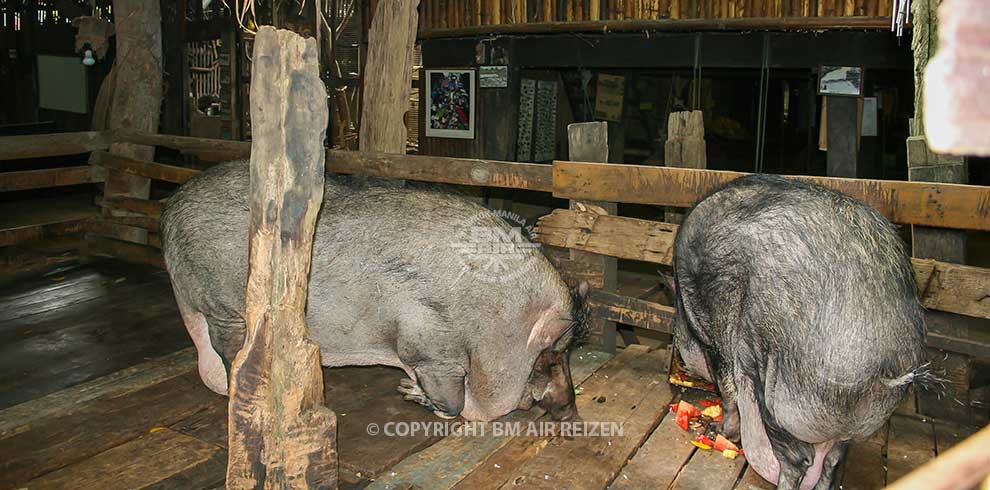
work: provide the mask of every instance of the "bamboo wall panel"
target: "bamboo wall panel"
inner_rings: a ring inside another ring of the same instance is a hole
[[[893,9],[892,0],[420,0],[422,14],[421,31],[515,24],[556,22],[584,22],[624,20],[788,18],[815,17],[837,18],[837,24],[845,17],[873,18],[890,16]]]

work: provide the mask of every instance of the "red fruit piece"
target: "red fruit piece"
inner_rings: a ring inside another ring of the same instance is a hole
[[[707,408],[712,406],[721,405],[721,400],[717,398],[713,399],[704,399],[699,402],[702,408]]]
[[[717,451],[721,452],[727,449],[732,451],[739,452],[739,448],[733,443],[721,435],[721,434],[717,435],[715,440],[713,446]]]
[[[677,406],[676,415],[676,423],[685,431],[689,430],[689,423],[691,418],[698,417],[702,414],[696,407],[694,407],[691,403],[681,400]]]

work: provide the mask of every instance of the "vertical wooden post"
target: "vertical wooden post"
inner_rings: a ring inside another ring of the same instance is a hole
[[[908,174],[911,181],[968,183],[968,171],[963,157],[933,153],[928,146],[924,125],[923,98],[926,89],[923,76],[929,61],[934,56],[938,43],[937,2],[917,2],[912,6],[913,16],[912,48],[914,52],[915,68],[915,116],[911,124],[911,136],[907,139]],[[963,423],[970,423],[970,401],[969,397],[970,359],[965,355],[929,349],[931,368],[936,375],[946,380],[944,393],[920,390],[918,394],[919,411],[924,414]],[[913,256],[961,264],[966,263],[966,235],[964,231],[912,226]],[[951,334],[958,333],[964,329],[962,318],[952,314],[929,311],[926,315],[930,328],[937,324],[941,331]],[[943,87],[932,87],[934,91]]]
[[[254,45],[251,93],[252,126],[249,270],[245,308],[246,342],[232,364],[229,412],[229,458],[227,474],[227,488],[304,489],[336,489],[337,470],[335,414],[325,407],[319,347],[309,341],[304,317],[316,217],[322,201],[324,178],[324,140],[328,115],[326,90],[319,76],[317,41],[267,26],[259,28]]]
[[[608,122],[588,122],[568,124],[569,159],[573,161],[586,162],[609,162]],[[583,251],[569,250],[571,264],[578,265],[583,279],[588,280],[591,286],[606,291],[614,292],[617,285],[617,258]],[[614,322],[596,318],[590,321],[591,342],[599,344],[604,351],[612,353],[616,352],[616,326]],[[580,201],[570,200],[569,209],[597,207],[600,212],[613,215],[617,214],[617,204],[601,201]]]
[[[125,129],[157,134],[162,94],[162,44],[160,2],[137,0],[113,0],[116,36],[116,61],[113,69],[114,81],[109,118],[110,130]],[[119,171],[108,170],[103,192],[106,198],[123,197],[148,199],[150,191],[150,179]],[[124,143],[113,143],[109,151],[116,155],[150,161],[154,156],[154,147]],[[144,243],[148,232],[134,228],[119,232],[118,238]],[[104,217],[130,213],[104,209]]]
[[[414,48],[418,21],[418,0],[380,0],[375,11],[368,34],[369,41],[364,76],[362,111],[360,123],[359,151],[404,154],[406,143],[406,128],[404,124],[404,115],[409,109],[409,99],[411,88],[411,61]]]
[[[699,110],[693,111],[671,112],[668,118],[668,134],[664,150],[664,162],[666,166],[702,169],[707,167],[706,145],[704,138],[704,130],[703,113]],[[665,218],[666,223],[679,224],[683,216],[683,212],[675,211],[667,211]]]

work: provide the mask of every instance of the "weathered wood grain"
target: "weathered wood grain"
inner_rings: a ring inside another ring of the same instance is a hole
[[[727,182],[747,174],[736,172],[629,165],[617,165],[556,161],[553,165],[554,195],[559,198],[576,199],[591,199],[682,207],[689,207]],[[790,178],[818,184],[846,194],[870,205],[893,222],[960,229],[990,230],[990,188],[982,186],[921,182],[910,182],[800,176]]]
[[[866,440],[852,442],[847,452],[846,458],[841,470],[841,484],[844,489],[853,490],[876,490],[884,487],[886,476],[886,465],[883,453],[887,440],[889,424],[885,424],[882,428]]]
[[[134,213],[158,219],[160,217],[164,203],[163,201],[159,201],[126,197],[113,197],[111,198],[105,198],[98,203],[103,207]]]
[[[935,457],[935,439],[933,427],[931,423],[903,416],[895,416],[890,419],[887,447],[887,484],[893,483],[916,468]]]
[[[368,32],[368,45],[365,65],[359,147],[363,151],[371,151],[383,153],[404,154],[406,145],[406,129],[403,116],[409,109],[409,97],[411,89],[411,77],[410,62],[416,39],[419,0],[390,0],[377,2]]]
[[[508,436],[493,436],[490,432],[484,437],[448,437],[407,458],[389,472],[381,476],[368,486],[366,490],[389,490],[406,485],[413,485],[419,488],[451,488],[473,471],[479,471],[482,466],[491,471],[502,469],[493,467],[494,463],[487,464],[485,460],[515,439]],[[572,380],[576,386],[582,386],[586,379],[595,372],[613,356],[606,353],[581,347],[571,354],[570,364],[572,371]],[[511,413],[503,418],[499,422],[518,422],[524,424],[537,419],[544,413],[538,406],[528,411]],[[532,446],[524,444],[509,450],[516,453],[524,453]],[[512,456],[513,461],[522,456]],[[461,488],[473,488],[468,485]],[[469,485],[469,481],[462,484]]]
[[[83,132],[59,133],[0,137],[0,161],[6,160],[36,158],[79,154],[109,148],[111,141],[109,132],[87,131]]]
[[[28,482],[25,487],[35,490],[99,490],[111,488],[146,489],[184,489],[207,488],[223,482],[226,452],[222,449],[166,428],[157,427],[143,436],[103,452],[92,457]]]
[[[734,488],[737,490],[774,490],[776,486],[768,482],[761,477],[756,472],[751,466],[747,465],[742,477],[738,483]]]
[[[33,421],[28,429],[0,439],[0,487],[16,487],[36,477],[80,461],[137,437],[155,427],[166,426],[208,406],[218,396],[204,387],[197,373],[193,370],[146,387],[117,396],[101,396],[79,404],[67,412],[63,406],[61,411]]]
[[[151,265],[165,270],[164,260],[159,249],[149,245],[144,245],[127,241],[95,235],[87,235],[86,251],[91,254],[109,256],[128,262]]]
[[[588,302],[589,311],[593,316],[620,323],[660,332],[673,333],[673,322],[676,315],[675,308],[649,301],[595,289],[591,292]]]
[[[990,444],[990,427],[985,427],[951,449],[902,478],[895,481],[886,488],[893,490],[945,490],[975,488],[982,482],[984,486],[990,476],[990,453],[987,449]]]
[[[0,172],[0,192],[7,192],[56,187],[94,183],[104,181],[104,172],[89,166],[82,166],[64,167],[35,170]]]
[[[608,490],[655,488],[668,489],[683,466],[695,451],[695,447],[690,442],[693,438],[691,433],[685,431],[678,426],[673,415],[668,413],[635,455],[621,471]]]
[[[639,351],[649,351],[646,347],[634,345],[626,348],[617,360],[628,354],[634,355],[625,365],[626,370],[608,379],[608,384],[596,390],[593,385],[585,388],[583,395],[588,397],[583,407],[579,406],[579,412],[585,421],[621,424],[622,434],[609,437],[555,437],[534,457],[511,474],[503,489],[513,488],[520,485],[530,488],[602,489],[613,480],[627,460],[646,439],[667,411],[667,405],[673,396],[663,368],[669,364],[668,351],[660,350],[635,355]]]
[[[90,164],[142,177],[182,184],[200,172],[194,169],[164,164],[116,155],[103,151],[94,151],[90,157]]]
[[[0,411],[0,439],[8,438],[32,428],[37,421],[48,418],[70,407],[79,407],[94,399],[119,397],[189,372],[196,368],[196,352],[194,348],[187,348],[165,356],[121,370],[111,374]]]
[[[319,75],[319,56],[315,38],[305,39],[290,31],[261,26],[254,42],[251,93],[252,135],[249,266],[245,311],[246,331],[244,345],[234,359],[230,371],[229,429],[227,484],[229,488],[317,489],[335,487],[337,479],[336,415],[324,406],[324,390],[319,348],[308,339],[305,312],[315,226],[324,191],[324,139],[328,118],[326,90]]]

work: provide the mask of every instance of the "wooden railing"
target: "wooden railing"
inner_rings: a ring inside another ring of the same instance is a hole
[[[516,33],[637,30],[717,29],[827,29],[860,28],[882,29],[889,26],[893,5],[891,0],[655,0],[423,0],[420,4],[419,36],[424,38],[495,33]]]
[[[982,489],[990,488],[990,427],[984,427],[959,444],[903,477],[887,487],[887,490],[968,490],[978,488]]]

